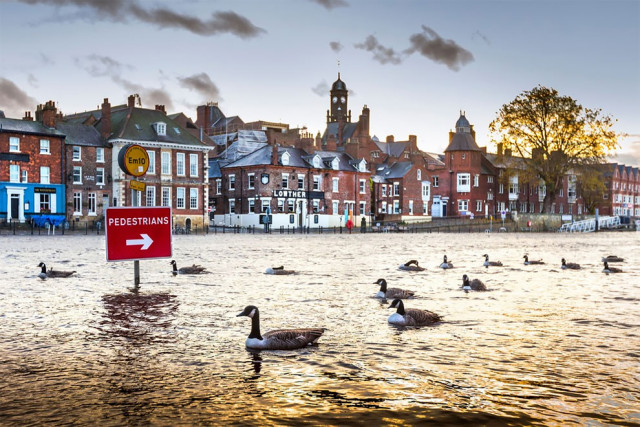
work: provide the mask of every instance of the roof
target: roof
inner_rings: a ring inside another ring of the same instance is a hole
[[[462,132],[456,132],[450,142],[448,146],[445,150],[445,152],[452,151],[481,151],[475,141],[473,137],[470,133]]]
[[[333,83],[332,87],[332,91],[337,90],[341,90],[346,91],[347,89],[346,85],[340,78],[340,73],[338,73],[338,79]]]
[[[103,147],[105,147],[105,141],[95,127],[87,125],[62,122],[58,122],[56,125],[57,129],[64,133],[66,135],[66,139],[65,143],[71,145]]]
[[[322,144],[325,145],[329,137],[334,136],[337,140],[338,136],[339,122],[329,122],[322,137]],[[358,122],[353,123],[349,122],[345,122],[342,132],[342,137],[340,143],[345,143],[348,139],[352,137],[356,130],[358,125]]]
[[[16,119],[0,118],[0,133],[6,133],[11,132],[32,134],[46,136],[65,137],[64,133],[56,129],[46,127],[41,122]]]
[[[469,122],[466,118],[463,112],[462,113],[461,111],[460,116],[455,125],[456,129],[463,127],[464,128],[468,128],[470,127],[470,123]]]
[[[410,171],[413,166],[411,162],[395,162],[390,165],[386,164],[382,164],[378,166],[374,174],[385,179],[397,179],[402,178]]]
[[[375,143],[381,151],[383,153],[390,156],[395,157],[400,157],[410,143],[408,141],[402,142],[385,142],[375,141]]]
[[[209,159],[208,163],[209,165],[208,177],[211,179],[222,178],[221,167],[219,160],[215,159]]]

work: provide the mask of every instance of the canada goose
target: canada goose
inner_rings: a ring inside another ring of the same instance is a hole
[[[409,271],[422,271],[426,269],[424,268],[419,266],[418,261],[416,260],[411,260],[399,266],[399,269]]]
[[[502,262],[498,261],[489,261],[489,255],[487,254],[482,255],[485,257],[485,261],[483,265],[483,266],[487,267],[492,266],[503,266]]]
[[[524,265],[539,265],[544,264],[546,263],[541,260],[532,260],[530,261],[527,254],[525,254],[523,258],[524,258]]]
[[[246,347],[250,349],[281,350],[291,350],[300,348],[315,344],[325,331],[325,328],[309,328],[289,329],[273,330],[261,335],[260,330],[259,311],[256,306],[250,305],[235,317],[246,316],[251,317],[252,323],[251,331],[246,341]]]
[[[606,261],[604,261],[604,267],[603,272],[607,274],[612,273],[621,273],[622,271],[622,269],[614,267],[609,267],[608,262]]]
[[[203,274],[207,273],[206,268],[198,265],[193,264],[192,266],[182,267],[178,269],[177,265],[175,260],[171,260],[170,264],[173,266],[172,272],[174,276],[178,274]]]
[[[41,271],[38,276],[42,279],[51,278],[66,278],[77,272],[75,271],[64,271],[54,270],[51,268],[47,271],[45,263],[41,262],[38,265],[38,267],[41,267]]]
[[[566,258],[562,258],[562,263],[561,268],[564,269],[581,269],[580,265],[576,263],[567,263],[565,259]]]
[[[407,298],[413,297],[415,293],[414,291],[399,289],[401,288],[387,288],[387,284],[386,280],[382,278],[373,283],[380,285],[380,289],[376,296],[378,298],[386,299]]]
[[[280,275],[286,275],[295,274],[295,270],[285,270],[283,266],[278,266],[280,267],[270,267],[266,269],[265,274]]]
[[[470,290],[481,291],[486,291],[487,289],[483,282],[478,279],[474,279],[470,281],[468,276],[466,275],[467,274],[463,275],[463,284],[462,289],[466,291]]]
[[[601,259],[603,260],[601,261],[612,262],[624,262],[624,259],[620,257],[614,255],[610,255]]]
[[[420,326],[429,325],[441,321],[442,317],[437,314],[427,310],[415,309],[405,309],[402,299],[394,299],[389,308],[395,308],[398,310],[388,318],[388,322],[395,325],[404,326]]]
[[[449,261],[447,260],[447,256],[445,255],[444,254],[443,263],[441,263],[439,267],[443,269],[448,269],[453,268],[453,264]]]

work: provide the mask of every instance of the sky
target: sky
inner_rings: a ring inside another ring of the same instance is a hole
[[[129,94],[138,93],[145,108],[164,103],[168,113],[182,112],[195,120],[197,106],[214,100],[227,116],[238,116],[246,122],[261,120],[286,123],[293,127],[305,127],[313,134],[325,131],[330,86],[339,72],[349,91],[348,107],[355,121],[365,105],[370,109],[370,132],[382,140],[389,134],[402,141],[415,134],[423,151],[442,153],[448,144],[448,135],[463,110],[475,130],[477,143],[495,152],[488,128],[501,106],[539,85],[551,87],[589,108],[597,108],[616,119],[615,130],[623,136],[614,160],[640,167],[640,0],[271,0],[0,0],[0,108],[7,117],[22,118],[25,111],[35,112],[36,105],[53,99],[64,115],[94,109],[107,97],[112,105],[124,104]]]

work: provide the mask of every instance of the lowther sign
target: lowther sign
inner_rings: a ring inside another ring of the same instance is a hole
[[[105,218],[106,225],[105,230],[107,261],[117,261],[159,258],[168,258],[172,256],[171,207],[111,207],[106,209]]]

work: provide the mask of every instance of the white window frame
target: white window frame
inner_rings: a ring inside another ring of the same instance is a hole
[[[247,188],[250,189],[255,189],[255,173],[248,173],[247,176]]]
[[[74,166],[73,169],[73,184],[81,184],[83,183],[82,178],[82,167],[80,166]]]
[[[161,190],[161,206],[171,207],[172,200],[171,199],[171,187],[162,187]]]
[[[235,199],[230,199],[229,202],[229,213],[231,214],[235,214]]]
[[[198,188],[193,188],[193,187],[189,189],[189,209],[194,209],[192,210],[198,209],[199,205],[198,200],[199,202],[199,195]]]
[[[460,193],[467,193],[471,191],[471,185],[470,183],[471,177],[470,173],[458,173],[457,176],[457,192]]]
[[[164,175],[171,175],[171,153],[167,151],[162,151],[161,154],[161,174]]]
[[[185,209],[186,190],[185,187],[177,187],[176,190],[176,209]]]
[[[359,182],[359,193],[361,194],[365,194],[366,188],[365,180],[364,179],[360,179]]]
[[[219,195],[222,193],[222,180],[220,179],[216,179],[216,194]]]
[[[359,204],[359,212],[361,216],[367,215],[366,214],[366,210],[365,212],[366,206],[366,202],[362,201],[360,201]]]
[[[255,199],[253,198],[249,198],[248,201],[248,213],[255,213]]]
[[[185,161],[185,153],[179,152],[177,153],[176,154],[176,175],[182,177],[186,176]]]
[[[40,142],[40,154],[46,155],[50,155],[51,154],[50,149],[50,140],[46,139],[41,139]]]
[[[335,215],[340,215],[339,208],[339,201],[334,200],[333,202],[332,200],[332,213]]]
[[[333,177],[332,180],[332,192],[334,193],[338,193],[339,191],[339,178],[337,177]]]
[[[476,212],[482,212],[482,208],[483,202],[480,200],[476,200]]]
[[[81,161],[82,159],[82,147],[78,146],[72,146],[72,160],[75,161]]]
[[[479,187],[479,174],[475,174],[474,176],[473,185],[475,187]]]
[[[50,184],[50,167],[48,166],[41,166],[40,169],[40,183],[43,184]]]
[[[96,168],[96,184],[99,185],[105,185],[105,168]]]
[[[287,173],[282,173],[282,189],[289,189],[289,174]]]
[[[469,200],[463,199],[459,199],[458,202],[458,212],[468,212],[469,204]]]
[[[73,215],[82,215],[82,192],[74,192],[73,195],[73,204],[74,210]]]
[[[199,176],[198,159],[198,154],[194,154],[192,152],[189,156],[189,175],[192,177],[197,177]]]
[[[24,183],[28,183],[28,170],[26,169],[22,169],[21,172],[21,182]]]
[[[12,152],[20,152],[20,138],[18,137],[9,137],[9,151]]]
[[[303,174],[298,174],[297,179],[297,189],[302,190],[306,189],[305,188],[305,175]]]
[[[437,176],[433,176],[432,179],[434,188],[438,188],[439,186],[439,177]]]
[[[230,191],[234,191],[235,189],[235,174],[229,174],[228,185],[228,190]]]
[[[393,196],[398,196],[399,194],[399,187],[400,183],[398,182],[394,182],[393,185]]]
[[[400,212],[400,202],[398,200],[394,200],[393,203],[393,213],[395,214],[399,214]]]
[[[18,165],[11,165],[9,166],[10,172],[10,177],[9,181],[13,183],[19,183],[20,177],[20,166]]]
[[[315,191],[319,191],[321,188],[321,176],[319,175],[314,175],[313,178],[313,190]]]
[[[409,211],[409,215],[413,215],[413,200],[409,200],[409,208],[408,206]]]
[[[88,193],[88,215],[91,216],[97,216],[97,196],[95,192],[90,192],[92,193]]]
[[[382,184],[381,187],[381,195],[382,197],[386,197],[387,195],[387,186],[386,184]]]
[[[155,151],[147,150],[147,153],[149,157],[149,166],[147,172],[147,174],[155,174],[156,172],[156,167],[155,169],[156,161],[156,153]]]
[[[147,185],[146,188],[145,194],[146,198],[146,206],[156,206],[156,187]]]
[[[104,152],[104,148],[100,147],[97,147],[96,150],[96,162],[99,163],[104,163],[105,161]]]

